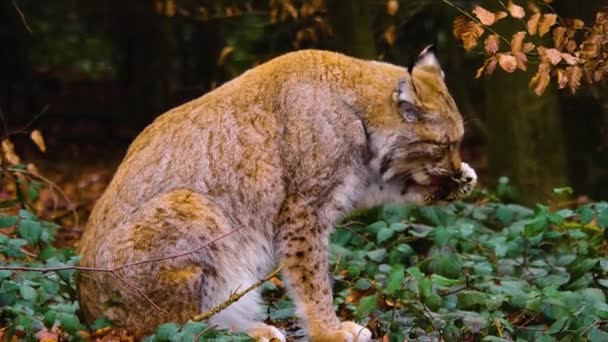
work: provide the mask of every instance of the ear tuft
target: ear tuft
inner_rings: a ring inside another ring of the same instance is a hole
[[[417,60],[414,65],[414,67],[430,66],[442,70],[438,59],[435,53],[433,45],[430,45],[425,48],[422,51],[419,55]]]

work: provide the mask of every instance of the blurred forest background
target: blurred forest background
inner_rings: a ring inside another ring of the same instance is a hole
[[[555,187],[572,186],[576,195],[608,200],[608,95],[606,82],[581,87],[574,95],[558,89],[554,80],[540,97],[527,85],[535,71],[508,73],[498,69],[493,75],[475,79],[476,71],[484,62],[484,52],[466,52],[453,34],[453,23],[459,8],[471,10],[477,3],[492,9],[501,1],[435,0],[131,0],[73,1],[6,0],[0,2],[0,102],[6,132],[11,134],[20,154],[37,163],[39,168],[54,170],[64,178],[80,177],[89,170],[95,170],[81,181],[95,182],[99,177],[110,177],[134,136],[157,116],[170,108],[202,95],[253,66],[289,51],[308,48],[328,49],[363,58],[381,60],[406,66],[427,44],[434,44],[446,74],[446,80],[467,122],[464,157],[482,172],[482,181],[491,186],[502,176],[507,176],[519,191],[519,200],[528,203],[547,201]],[[551,5],[559,15],[579,18],[590,26],[606,0],[555,0]],[[18,135],[33,128],[41,129],[49,149],[44,156],[30,143],[27,134]],[[511,21],[495,29],[510,36],[514,31]]]

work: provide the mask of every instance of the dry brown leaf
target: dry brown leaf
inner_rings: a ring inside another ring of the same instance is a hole
[[[535,13],[537,14],[532,15],[526,24],[528,32],[531,35],[535,35],[538,31],[538,27],[541,16],[541,14],[539,13]]]
[[[559,68],[556,70],[557,74],[557,80],[558,88],[560,89],[564,89],[568,84],[568,75],[567,71],[561,68]]]
[[[553,28],[552,34],[555,48],[561,51],[564,47],[568,41],[568,37],[567,39],[566,34],[567,29],[563,26],[559,26],[554,29]]]
[[[516,59],[517,63],[517,68],[518,68],[523,71],[527,71],[527,58],[526,54],[520,51],[516,51],[518,52],[514,52],[513,54]]]
[[[2,141],[2,149],[4,156],[5,160],[9,162],[9,164],[14,165],[20,164],[20,160],[19,156],[15,153],[14,148],[14,146],[11,141],[7,138]]]
[[[484,71],[486,68],[487,63],[483,63],[485,64],[483,65],[477,70],[476,74],[475,79],[479,79],[482,75]]]
[[[554,1],[552,0],[544,0],[542,1],[548,4],[550,4]]]
[[[498,21],[502,19],[507,17],[508,15],[508,13],[503,11],[499,11],[494,13],[495,15],[496,21]]]
[[[535,49],[535,44],[530,42],[527,42],[523,44],[523,52],[525,53],[529,53]]]
[[[457,40],[461,40],[466,51],[470,51],[472,49],[477,46],[478,40],[483,34],[484,30],[482,25],[471,20],[465,16],[459,16],[454,19],[453,25],[453,33]]]
[[[35,175],[39,175],[40,174],[39,171],[34,163],[28,163],[26,168],[28,172]]]
[[[551,27],[555,24],[557,19],[557,15],[555,14],[544,14],[541,19],[539,25],[539,35],[542,37],[547,33],[549,32]]]
[[[557,65],[562,59],[561,53],[556,49],[552,48],[549,49],[541,46],[537,48],[538,53],[540,58],[543,63],[548,63],[553,65]]]
[[[31,131],[30,136],[31,140],[34,142],[41,152],[46,152],[46,146],[42,134],[38,129]]]
[[[539,7],[538,7],[534,1],[528,1],[528,8],[529,8],[531,12],[536,13],[540,13],[541,11]]]
[[[577,46],[576,41],[570,39],[566,45],[566,50],[571,53],[572,53],[576,50]]]
[[[220,66],[224,64],[228,57],[232,52],[234,49],[234,48],[230,46],[226,46],[221,50],[220,55],[218,58],[217,65]]]
[[[395,16],[397,13],[399,9],[399,1],[397,0],[390,0],[388,1],[387,2],[387,14],[390,16]]]
[[[492,34],[487,37],[484,43],[484,48],[487,54],[492,55],[496,53],[498,51],[500,39],[498,35],[494,34]]]
[[[477,17],[483,25],[490,26],[494,24],[496,20],[496,18],[495,14],[478,5],[477,4],[472,11]]]
[[[547,87],[550,83],[550,72],[551,68],[550,64],[542,62],[539,66],[538,72],[535,75],[530,82],[530,87],[534,87],[534,90],[537,95],[540,96],[544,93]]]
[[[509,12],[511,16],[515,18],[520,19],[525,17],[525,12],[524,8],[520,6],[515,4],[512,0],[510,0],[507,7]]]
[[[383,35],[384,39],[387,43],[389,46],[393,46],[397,39],[397,29],[395,25],[391,25],[384,31]]]
[[[568,85],[571,93],[574,94],[580,86],[581,84],[582,73],[582,69],[581,68],[577,66],[573,66],[568,69],[572,68],[572,70],[569,76]]]
[[[578,63],[578,59],[574,56],[568,53],[561,53],[562,60],[569,65],[577,65]]]
[[[517,67],[517,62],[516,58],[512,55],[511,54],[501,53],[502,54],[498,54],[498,62],[502,69],[509,73],[511,73],[515,71]]]
[[[486,74],[488,75],[492,75],[494,72],[498,64],[498,58],[495,56],[491,58],[486,69]]]
[[[511,41],[511,51],[515,52],[519,52],[523,50],[523,40],[524,40],[526,36],[526,32],[524,31],[520,31],[514,34],[513,35]]]

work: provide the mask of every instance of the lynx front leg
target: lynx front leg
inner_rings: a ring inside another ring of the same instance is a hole
[[[305,321],[311,341],[350,341],[366,342],[370,340],[371,334],[369,330],[353,322],[340,323],[333,309],[333,298],[328,269],[328,246],[331,223],[320,222],[319,216],[310,211],[309,204],[295,203],[284,210],[279,223],[277,239],[278,252],[286,267],[283,272],[284,277],[288,285],[290,294],[297,306],[299,314]]]

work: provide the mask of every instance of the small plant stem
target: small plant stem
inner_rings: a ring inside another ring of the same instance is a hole
[[[248,293],[252,291],[271,279],[278,275],[285,266],[285,264],[282,264],[264,278],[258,281],[242,291],[231,294],[227,300],[206,312],[202,313],[191,318],[192,321],[201,321],[207,319],[225,309],[235,302],[239,300]]]

